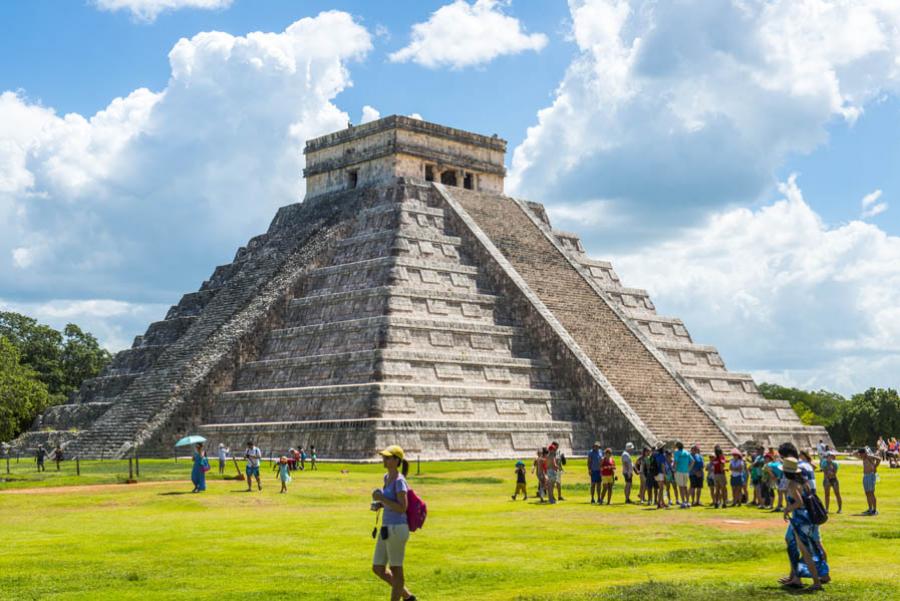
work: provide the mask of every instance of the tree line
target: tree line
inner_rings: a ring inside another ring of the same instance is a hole
[[[111,359],[110,353],[101,347],[95,337],[74,324],[69,324],[59,331],[32,318],[15,312],[0,312],[0,441],[9,441],[27,429],[38,415],[50,406],[63,403],[79,388],[84,380],[96,376]]]
[[[765,398],[788,400],[804,424],[825,426],[836,446],[860,446],[871,445],[880,437],[900,436],[900,397],[897,390],[889,388],[870,388],[863,392],[853,395],[848,399],[839,394],[825,390],[809,391],[762,382],[758,387]]]

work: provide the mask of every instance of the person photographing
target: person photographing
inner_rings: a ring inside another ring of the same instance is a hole
[[[383,487],[372,492],[372,510],[383,510],[382,527],[375,532],[376,542],[373,560],[373,573],[391,586],[391,601],[415,601],[415,596],[406,588],[403,565],[406,545],[410,535],[407,515],[409,486],[406,479],[409,467],[401,447],[393,445],[380,452],[386,472]]]

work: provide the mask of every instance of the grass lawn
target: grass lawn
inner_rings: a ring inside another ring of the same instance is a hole
[[[114,483],[127,474],[127,463],[85,461],[81,478],[50,468],[42,476],[13,468],[12,482],[0,482],[0,599],[168,599],[333,599],[363,601],[388,598],[388,589],[370,573],[373,515],[368,509],[370,491],[380,483],[381,466],[321,464],[319,472],[304,472],[295,478],[288,495],[279,495],[275,475],[264,468],[264,491],[246,493],[242,482],[211,479],[207,493],[190,495],[189,462],[144,460],[140,484],[53,488],[58,485]],[[749,508],[657,511],[623,504],[622,488],[616,488],[613,507],[588,505],[588,477],[582,461],[571,461],[564,481],[567,500],[553,507],[509,499],[514,487],[512,462],[423,463],[421,476],[410,476],[411,484],[430,506],[426,528],[413,534],[407,552],[407,574],[411,589],[424,601],[444,599],[485,600],[694,599],[781,599],[791,596],[773,583],[787,571],[781,516]],[[818,599],[894,599],[899,592],[900,472],[884,468],[878,489],[881,515],[873,518],[853,515],[865,509],[859,466],[846,465],[841,468],[846,507],[822,528],[835,580]]]

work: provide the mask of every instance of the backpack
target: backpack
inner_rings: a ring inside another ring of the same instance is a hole
[[[413,532],[423,527],[425,521],[427,516],[427,505],[412,489],[408,489],[407,494],[407,510],[406,512],[409,531]]]
[[[816,525],[824,524],[828,519],[828,515],[820,498],[813,492],[811,492],[803,495],[803,501],[811,522]]]
[[[565,455],[561,453],[560,456],[560,464],[563,466],[565,466],[567,462],[566,456]]]

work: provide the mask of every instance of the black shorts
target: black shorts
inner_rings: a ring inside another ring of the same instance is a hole
[[[633,482],[632,481],[633,475],[629,474],[627,475],[623,475],[624,481],[629,484]]]
[[[689,479],[690,477],[690,484],[691,488],[702,489],[703,487],[703,475],[698,475],[690,474]]]

